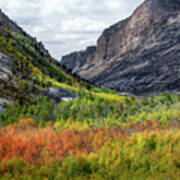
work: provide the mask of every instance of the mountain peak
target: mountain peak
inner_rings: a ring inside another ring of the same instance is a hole
[[[157,5],[159,7],[168,8],[166,9],[171,10],[173,8],[175,10],[179,8],[180,8],[180,0],[146,0],[146,2],[150,2]]]
[[[164,16],[168,15],[172,13],[174,13],[180,10],[180,0],[146,0],[144,4],[148,6],[149,6],[149,8],[152,14],[155,16],[155,15],[160,16]]]
[[[147,16],[153,20],[155,18],[167,18],[170,14],[175,13],[180,10],[180,0],[147,0],[139,6],[134,12],[132,16],[142,16],[147,17]]]

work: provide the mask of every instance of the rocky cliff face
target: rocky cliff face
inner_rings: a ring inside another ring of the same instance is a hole
[[[74,74],[79,74],[79,72],[83,71],[83,69],[85,70],[89,68],[89,66],[86,67],[86,65],[90,64],[92,60],[93,61],[94,60],[96,51],[96,47],[94,46],[89,46],[91,47],[87,47],[86,50],[72,53],[63,57],[62,56],[61,64],[66,67],[66,69],[70,71]],[[84,68],[81,68],[82,67]]]
[[[132,16],[116,24],[105,30],[98,40],[95,56],[93,60],[85,62],[79,69],[78,75],[88,80],[96,84],[96,85],[114,89],[125,92],[130,92],[136,94],[144,94],[157,93],[165,91],[176,92],[180,91],[180,0],[146,0],[140,7],[135,10]],[[66,66],[66,61],[64,61],[62,65]],[[74,61],[73,57],[70,61]]]

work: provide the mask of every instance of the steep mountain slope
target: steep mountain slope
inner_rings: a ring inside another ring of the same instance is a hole
[[[57,61],[50,55],[41,42],[37,42],[37,40],[29,35],[25,32],[5,15],[1,10],[0,13],[0,112],[3,111],[4,103],[11,101],[18,101],[22,105],[30,105],[35,104],[39,102],[39,98],[47,96],[54,102],[58,103],[65,98],[62,97],[73,99],[84,94],[92,97],[96,96],[103,99],[107,99],[115,101],[120,100],[121,102],[122,97],[118,96],[117,92],[105,89],[101,89],[96,87],[89,83],[77,77],[72,75]],[[89,54],[82,52],[79,56],[83,55],[84,59],[89,56],[89,59],[93,59],[94,56],[89,55],[94,51],[94,47],[88,47]]]
[[[98,40],[96,52],[94,59],[85,63],[76,71],[79,76],[92,82],[99,86],[101,86],[125,92],[129,92],[137,94],[147,94],[154,93],[154,94],[165,91],[169,91],[174,93],[180,91],[180,0],[146,0],[140,7],[135,10],[132,16],[116,24],[105,30]],[[69,60],[67,57],[62,59],[62,63],[65,67],[72,59],[71,54]],[[77,68],[77,66],[73,66],[72,71]]]
[[[0,26],[2,26],[8,29],[12,29],[11,30],[20,34],[28,36],[28,34],[24,31],[22,31],[24,30],[20,27],[10,19],[7,17],[9,16],[7,16],[3,13],[1,9],[0,10]]]
[[[83,84],[86,88],[86,83],[79,80],[68,74],[61,68],[59,64],[56,60],[52,58],[41,42],[37,42],[35,38],[32,37],[25,32],[5,15],[1,10],[0,12],[0,98],[8,100],[18,100],[22,103],[28,103],[32,100],[35,95],[39,95],[43,96],[46,95],[53,99],[57,100],[61,98],[60,97],[69,95],[70,96],[76,96],[69,92],[65,89],[72,89],[79,88],[80,84]],[[56,90],[56,96],[53,95]],[[60,88],[62,89],[57,89],[57,87]],[[88,84],[88,86],[92,86]]]

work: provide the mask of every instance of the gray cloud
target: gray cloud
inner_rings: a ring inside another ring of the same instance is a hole
[[[77,50],[85,49],[88,45],[95,45],[98,38],[103,30],[113,24],[125,18],[130,15],[137,6],[145,0],[103,0],[90,0],[88,1],[80,0],[31,0],[4,0],[0,2],[0,7],[10,18],[14,20],[30,34],[38,38],[38,40],[43,42],[52,55],[58,59],[63,55],[71,52]]]
[[[38,26],[42,25],[42,21],[41,17],[34,17],[32,16],[31,20],[30,18],[20,17],[18,19],[18,23],[24,26]]]

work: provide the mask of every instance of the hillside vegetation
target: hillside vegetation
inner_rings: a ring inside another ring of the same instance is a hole
[[[0,113],[0,179],[5,180],[43,180],[41,179],[58,180],[84,180],[88,179],[97,180],[120,180],[131,180],[154,179],[152,180],[177,179],[180,175],[180,106],[180,95],[171,95],[167,93],[163,93],[158,96],[152,96],[145,98],[136,97],[132,95],[122,96],[119,92],[97,87],[70,74],[54,59],[52,58],[42,44],[37,42],[34,38],[5,27],[0,27],[0,53],[8,62],[8,68],[0,67],[0,98],[8,100],[3,112]],[[57,101],[45,93],[50,89],[48,88],[55,88],[62,89],[77,95],[74,100],[63,101],[61,100]]]
[[[178,179],[180,171],[179,168],[179,145],[180,131],[179,127],[180,123],[180,96],[164,94],[160,96],[143,99],[124,97],[124,100],[119,102],[82,94],[79,98],[73,101],[63,102],[54,105],[49,98],[41,98],[37,100],[38,104],[26,105],[21,106],[18,102],[7,105],[5,113],[0,116],[2,125],[0,133],[1,144],[0,149],[0,173],[3,179],[65,179],[149,179]]]

